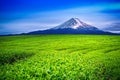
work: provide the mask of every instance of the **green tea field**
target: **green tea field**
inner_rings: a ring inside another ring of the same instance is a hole
[[[110,35],[19,35],[15,36],[0,36],[0,80],[120,80],[120,36]]]

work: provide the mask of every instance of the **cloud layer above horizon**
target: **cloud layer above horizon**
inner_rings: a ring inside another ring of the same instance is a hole
[[[49,28],[56,26],[73,17],[77,17],[78,18],[82,21],[97,27],[100,28],[102,28],[109,24],[120,22],[120,4],[119,0],[99,0],[101,1],[92,0],[86,1],[88,0],[4,0],[0,1],[0,34],[10,34],[23,33],[32,31],[37,30],[41,30]]]

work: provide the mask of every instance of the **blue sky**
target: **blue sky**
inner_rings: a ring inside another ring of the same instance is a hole
[[[109,24],[120,22],[120,1],[118,0],[0,0],[0,34],[12,34],[28,32],[36,30],[41,30],[49,28],[56,26],[73,17],[76,17],[80,19],[80,20],[95,26],[99,28],[102,28]]]

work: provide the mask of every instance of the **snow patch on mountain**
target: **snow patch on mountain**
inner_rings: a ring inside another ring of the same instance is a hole
[[[73,29],[77,29],[80,25],[81,26],[83,25],[81,24],[79,19],[78,18],[74,18],[75,21],[77,22],[76,25],[73,26]]]

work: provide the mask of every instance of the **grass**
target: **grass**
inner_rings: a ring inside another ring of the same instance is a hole
[[[120,80],[120,36],[110,35],[21,35],[19,36],[1,36],[0,39],[0,80]]]

